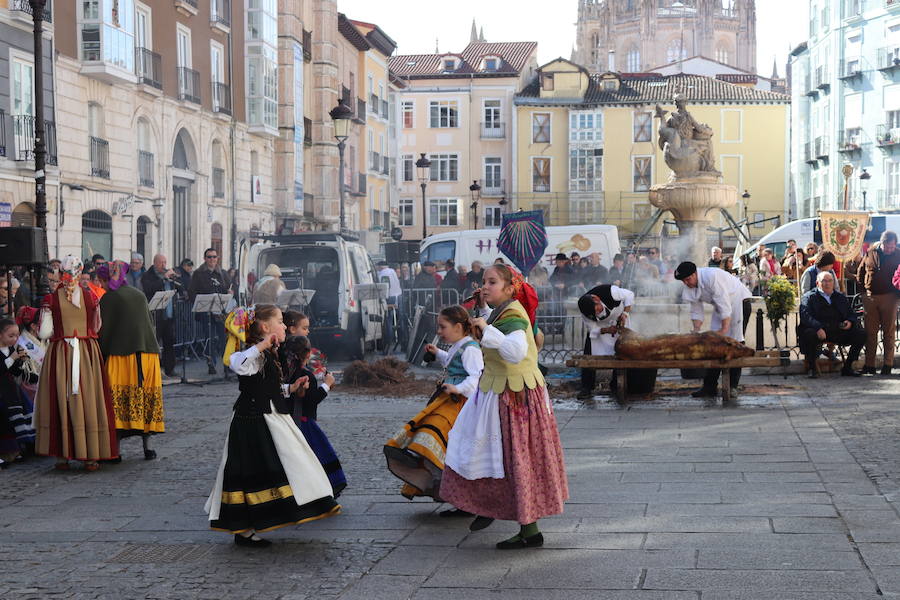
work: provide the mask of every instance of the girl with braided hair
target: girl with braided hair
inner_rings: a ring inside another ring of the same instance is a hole
[[[214,486],[205,507],[212,529],[232,533],[237,545],[257,548],[271,545],[270,541],[260,538],[257,533],[332,516],[340,512],[340,506],[335,502],[328,478],[306,440],[291,418],[293,402],[290,396],[310,383],[307,377],[301,377],[291,384],[283,384],[283,375],[276,349],[285,339],[285,327],[280,309],[272,305],[258,305],[255,310],[244,311],[240,316],[246,326],[247,349],[232,353],[227,363],[238,376],[240,395],[235,405],[222,459]]]
[[[506,265],[494,264],[485,271],[483,285],[478,294],[478,317],[471,321],[476,338],[480,338],[484,361],[484,370],[477,390],[462,408],[449,435],[441,491],[442,498],[462,510],[478,515],[469,527],[474,531],[487,527],[494,519],[513,520],[520,524],[519,534],[497,544],[497,549],[516,549],[541,546],[544,542],[537,523],[538,518],[561,513],[568,496],[568,487],[558,429],[542,373],[538,368],[534,321],[537,307],[537,295],[519,274]]]

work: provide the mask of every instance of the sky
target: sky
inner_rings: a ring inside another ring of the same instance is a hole
[[[578,0],[456,0],[447,4],[424,0],[384,0],[380,2],[369,0],[338,0],[338,10],[353,19],[376,23],[398,43],[397,54],[432,53],[438,47],[440,52],[461,51],[469,41],[472,19],[483,29],[486,41],[537,41],[539,65],[561,56],[569,58],[575,38]],[[805,40],[808,0],[757,0],[757,63],[760,74],[770,76],[774,57],[778,60],[779,72],[783,77],[788,51]]]

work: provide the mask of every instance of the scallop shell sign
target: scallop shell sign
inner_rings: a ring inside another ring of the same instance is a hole
[[[869,214],[865,212],[831,211],[822,211],[820,214],[823,244],[827,250],[832,252],[841,261],[854,258],[859,255],[869,223]]]

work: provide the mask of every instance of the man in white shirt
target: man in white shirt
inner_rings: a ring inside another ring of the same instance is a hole
[[[397,309],[402,291],[399,278],[395,270],[390,267],[387,261],[380,261],[377,265],[378,269],[377,273],[380,283],[388,283],[388,290],[387,299],[388,311],[386,315],[384,325],[386,329],[384,338],[385,342],[384,353],[389,355],[390,349],[393,345],[394,337],[397,327],[396,319]]]
[[[711,324],[712,330],[740,342],[744,342],[744,333],[750,312],[750,302],[751,294],[738,278],[722,269],[714,267],[705,267],[698,269],[693,262],[682,262],[676,269],[674,277],[685,285],[682,296],[683,300],[691,305],[691,318],[694,332],[700,332],[704,322],[704,303],[711,304],[714,308]],[[708,369],[701,389],[694,392],[693,397],[715,397],[717,392],[720,369]],[[741,373],[740,368],[730,369],[732,398],[736,396]]]

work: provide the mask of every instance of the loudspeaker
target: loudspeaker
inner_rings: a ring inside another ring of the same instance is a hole
[[[406,252],[407,262],[414,263],[419,261],[419,251],[420,247],[419,242],[408,241],[406,244]]]
[[[44,263],[45,249],[40,227],[0,227],[0,263],[9,266],[23,266]]]
[[[418,242],[402,241],[398,242],[390,242],[384,244],[385,261],[392,264],[407,263],[413,263],[418,261],[419,257],[419,247]]]

